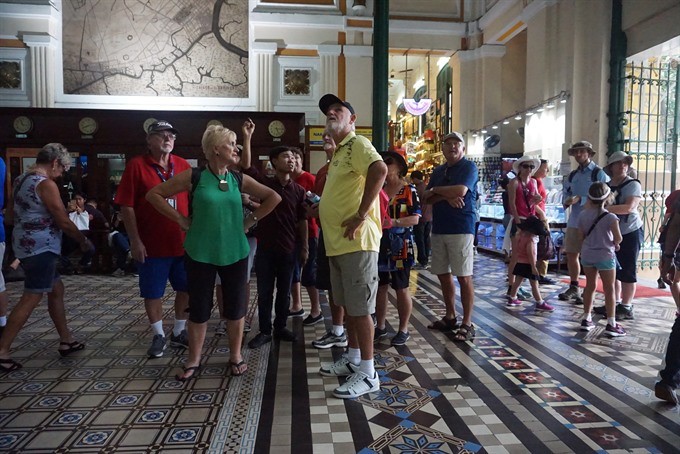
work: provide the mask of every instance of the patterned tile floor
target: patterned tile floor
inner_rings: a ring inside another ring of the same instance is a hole
[[[375,357],[381,381],[381,391],[347,402],[329,396],[339,380],[318,375],[320,364],[339,357],[341,350],[315,350],[309,342],[325,333],[326,326],[303,327],[299,317],[288,322],[301,339],[293,344],[276,342],[256,350],[243,350],[250,369],[243,377],[229,377],[227,338],[209,335],[205,347],[204,366],[197,380],[178,384],[172,372],[184,362],[184,353],[170,348],[162,358],[148,359],[145,353],[151,338],[134,279],[99,276],[65,276],[70,327],[88,348],[65,359],[56,354],[58,341],[44,304],[38,308],[14,344],[13,355],[25,368],[0,376],[0,452],[28,453],[159,452],[429,453],[581,452],[680,452],[680,410],[656,400],[652,391],[675,312],[670,296],[638,299],[635,320],[625,324],[630,336],[613,340],[604,337],[602,321],[591,333],[577,332],[580,308],[556,299],[560,286],[543,287],[549,301],[558,306],[555,314],[537,314],[528,306],[506,309],[502,297],[505,289],[504,266],[500,260],[480,254],[475,266],[477,338],[464,344],[453,343],[451,334],[427,330],[428,321],[443,314],[437,280],[427,270],[411,273],[414,306],[410,341],[403,347],[391,348],[388,337],[377,345]],[[8,283],[10,301],[17,301],[23,283]],[[388,323],[397,320],[396,308],[390,306]],[[172,294],[168,294],[164,305],[170,315]],[[218,323],[212,320],[209,334]]]

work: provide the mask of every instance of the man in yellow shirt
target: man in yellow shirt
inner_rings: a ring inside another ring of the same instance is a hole
[[[326,376],[347,376],[347,381],[332,392],[334,396],[340,398],[353,398],[379,390],[379,379],[374,367],[373,356],[373,342],[374,326],[370,314],[375,312],[376,296],[378,284],[378,250],[382,233],[378,195],[387,174],[387,167],[368,139],[353,133],[356,117],[353,107],[332,94],[325,94],[319,102],[319,107],[327,118],[327,128],[338,145],[330,164],[323,194],[319,206],[319,212],[327,255],[330,261],[331,283],[335,304],[344,307],[346,315],[346,328],[349,348],[347,353],[335,363],[322,365],[320,374]]]

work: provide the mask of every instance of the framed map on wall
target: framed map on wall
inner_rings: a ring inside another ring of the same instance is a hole
[[[231,0],[227,2],[211,0],[129,0],[124,2],[64,1],[62,18],[63,34],[63,93],[78,95],[248,98],[249,51],[248,0]]]

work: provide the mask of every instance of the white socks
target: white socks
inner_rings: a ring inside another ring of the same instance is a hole
[[[370,360],[361,360],[360,367],[360,371],[369,376],[367,377],[373,378],[375,374],[374,364],[374,360],[372,359]]]
[[[154,334],[155,335],[160,335],[164,336],[164,334],[162,320],[150,324],[150,328],[151,327]]]
[[[610,326],[615,327],[617,326],[617,323],[615,317],[611,317],[613,318],[607,318],[607,322]]]
[[[0,326],[2,327],[6,326],[7,320],[7,316],[0,316]]]
[[[352,348],[348,348],[347,357],[350,363],[356,366],[360,364],[361,362],[361,353],[360,349]]]
[[[180,335],[183,330],[185,329],[186,325],[186,319],[182,320],[176,319],[174,321],[173,334],[176,336]]]
[[[340,336],[344,333],[344,329],[343,325],[333,325],[332,327],[332,331],[335,336]]]

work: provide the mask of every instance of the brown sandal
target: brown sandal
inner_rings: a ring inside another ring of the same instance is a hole
[[[475,327],[471,324],[469,325],[461,324],[459,329],[454,336],[453,340],[459,342],[463,342],[471,340],[475,337]]]
[[[428,329],[432,329],[437,330],[444,332],[453,331],[459,327],[458,322],[456,318],[452,319],[447,319],[446,317],[442,317],[442,319],[433,322],[427,326]]]

